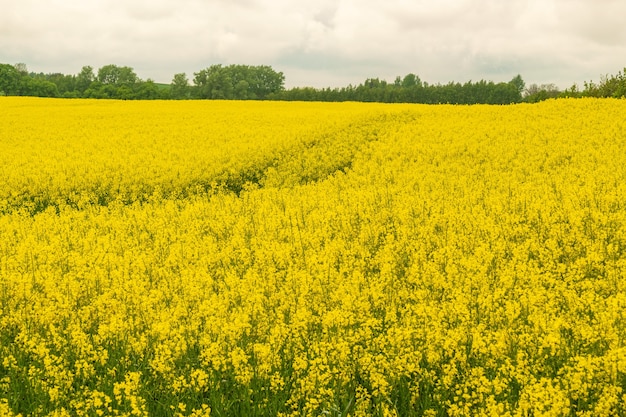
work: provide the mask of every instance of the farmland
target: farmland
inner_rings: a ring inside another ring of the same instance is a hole
[[[507,106],[474,106],[346,103],[64,100],[0,96],[0,415],[53,416],[355,415],[400,416],[626,416],[626,101],[614,99],[566,99]]]

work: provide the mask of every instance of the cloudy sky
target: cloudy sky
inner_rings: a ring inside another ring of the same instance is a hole
[[[366,78],[377,77],[391,81],[398,75],[414,73],[429,83],[476,80],[508,81],[519,72],[527,83],[553,83],[562,88],[589,80],[599,81],[601,74],[615,74],[626,66],[626,1],[622,0],[18,0],[0,0],[0,63],[25,63],[30,71],[76,74],[85,64],[97,68],[107,64],[127,65],[134,68],[139,77],[169,84],[175,73],[185,72],[191,80],[194,73],[215,63],[230,64],[269,65],[285,74],[287,86],[336,87],[363,82]]]

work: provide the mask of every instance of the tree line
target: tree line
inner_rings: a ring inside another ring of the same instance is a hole
[[[0,95],[51,97],[78,98],[119,99],[129,100],[136,99],[266,99],[271,94],[284,90],[284,75],[268,66],[229,65],[231,66],[213,65],[194,74],[192,86],[185,73],[176,74],[170,85],[155,83],[152,79],[144,80],[140,79],[132,68],[127,66],[105,65],[96,71],[90,66],[84,66],[78,74],[72,75],[57,73],[46,74],[28,72],[24,64],[0,64]]]
[[[507,104],[521,102],[524,88],[524,80],[518,75],[509,82],[496,83],[483,80],[476,82],[437,84],[430,84],[422,81],[417,75],[410,73],[403,77],[397,77],[392,84],[378,78],[371,78],[356,86],[351,85],[337,89],[294,88],[276,93],[273,98],[277,100],[312,101],[348,101],[371,102],[400,103],[417,103],[436,104],[440,103],[469,104],[483,103],[488,104]]]
[[[0,95],[78,98],[140,99],[211,99],[248,100],[321,101],[351,101],[397,103],[506,104],[524,102],[536,102],[557,97],[624,97],[626,93],[626,68],[615,75],[603,76],[599,83],[585,82],[582,90],[575,85],[561,92],[554,84],[531,84],[528,88],[519,74],[508,82],[479,81],[462,83],[430,84],[421,80],[419,76],[411,73],[390,82],[376,78],[370,78],[358,85],[339,88],[284,87],[285,76],[269,66],[230,65],[212,65],[195,73],[191,81],[185,73],[175,74],[170,84],[159,84],[150,79],[142,80],[129,66],[105,65],[96,71],[90,66],[84,66],[78,74],[72,75],[57,73],[46,74],[29,72],[25,64],[0,64]]]

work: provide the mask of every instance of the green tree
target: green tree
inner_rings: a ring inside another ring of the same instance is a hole
[[[402,80],[402,87],[405,88],[421,87],[421,82],[420,78],[416,75],[412,73],[408,73]]]
[[[247,80],[249,84],[251,93],[258,99],[266,99],[269,94],[277,93],[283,90],[285,78],[283,72],[276,72],[271,66],[256,66],[251,68],[250,78]]]
[[[60,73],[55,73],[53,74],[48,74],[40,78],[44,79],[55,84],[57,88],[59,95],[63,96],[70,92],[74,92],[76,88],[76,77],[72,75],[67,75]]]
[[[244,100],[248,99],[249,97],[249,82],[244,79],[243,79],[239,81],[238,81],[236,85],[235,84],[234,97],[235,99]]]
[[[97,79],[103,84],[109,84],[117,86],[127,85],[128,86],[132,86],[140,80],[131,67],[124,66],[123,68],[116,65],[111,64],[103,66],[99,69]]]
[[[525,89],[526,85],[522,77],[518,74],[510,81],[510,85],[511,83],[516,88],[520,95],[521,100],[521,96]]]
[[[5,64],[0,64],[0,95],[14,95],[18,94],[20,89],[21,75],[13,65]]]
[[[560,92],[557,86],[553,84],[546,84],[538,85],[534,83],[525,89],[524,98],[524,102],[534,103],[546,100],[551,98],[555,98],[559,96]]]
[[[618,98],[626,96],[626,67],[623,74],[620,70],[617,75],[605,75],[601,77],[600,83],[596,85],[592,83],[593,87],[593,96],[600,97],[611,97]]]
[[[154,81],[148,78],[146,81],[139,82],[136,87],[136,91],[133,98],[137,99],[146,100],[152,100],[157,99],[161,97],[158,87]]]
[[[194,84],[196,85],[197,95],[199,98],[214,99],[232,99],[234,88],[230,75],[231,71],[219,64],[217,64],[194,74]]]
[[[174,75],[174,77],[170,85],[170,94],[171,98],[176,99],[188,99],[190,96],[190,90],[189,81],[185,73],[179,73]]]
[[[131,86],[131,87],[142,81],[137,75],[132,68],[127,66],[122,66],[124,67],[120,67],[119,74],[118,85],[122,85]]]
[[[83,66],[80,72],[76,77],[76,89],[81,95],[88,89],[91,84],[95,79],[93,68],[90,66]]]
[[[112,65],[106,65],[102,67],[98,70],[97,80],[103,84],[111,84],[116,85],[119,79],[119,67],[115,65],[111,64]]]
[[[582,96],[582,92],[579,89],[578,85],[575,82],[572,86],[564,90],[559,96],[565,98],[569,97],[578,98]]]
[[[25,78],[22,86],[23,90],[22,91],[23,95],[39,97],[58,97],[59,94],[58,89],[56,84],[50,81],[40,78],[34,78],[28,77]]]
[[[27,67],[28,66],[24,63],[18,63],[14,65],[14,66],[17,72],[22,76],[28,76],[29,74]]]
[[[521,95],[519,89],[519,87],[510,82],[508,83],[496,83],[498,84],[491,83],[490,92],[487,103],[492,104],[506,104],[517,103],[521,101]]]
[[[194,74],[194,78],[193,80],[195,97],[203,99],[209,99],[213,98],[211,94],[212,94],[214,78],[211,75],[216,72],[221,70],[222,66],[218,64],[216,65],[212,65],[208,68],[202,70]]]

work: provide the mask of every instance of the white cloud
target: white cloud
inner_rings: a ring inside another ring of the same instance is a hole
[[[24,62],[34,71],[77,73],[82,65],[101,66],[110,63],[133,66],[141,77],[168,83],[176,72],[192,73],[214,63],[268,64],[285,73],[288,85],[339,86],[377,76],[388,80],[412,71],[428,82],[464,81],[481,79],[508,80],[519,72],[529,82],[554,82],[562,87],[623,69],[626,43],[626,29],[621,21],[626,12],[626,2],[615,0],[389,0],[382,2],[370,0],[180,0],[176,2],[161,0],[19,0],[0,0],[0,63]]]

